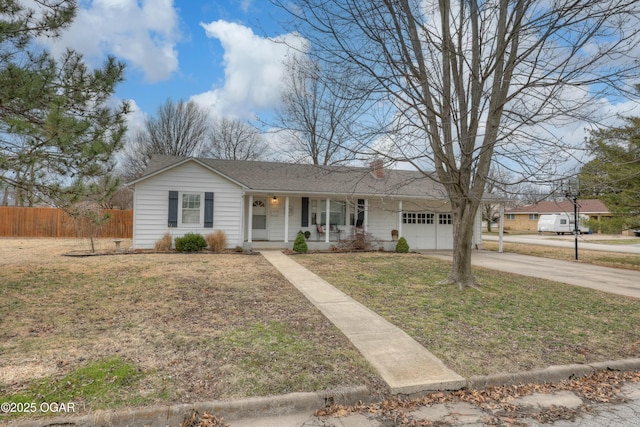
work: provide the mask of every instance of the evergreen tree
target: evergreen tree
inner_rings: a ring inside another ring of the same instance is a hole
[[[640,228],[640,117],[627,117],[625,126],[615,128],[601,129],[592,132],[587,141],[588,146],[595,158],[582,168],[580,176],[583,196],[597,197],[605,203],[607,207],[614,215],[613,222],[620,228]]]
[[[293,248],[293,252],[294,251],[298,253],[305,253],[308,251],[308,247],[303,233],[299,232],[294,242]]]
[[[83,194],[69,194],[80,188],[96,188],[89,186],[77,186],[70,183],[104,176],[113,168],[112,156],[121,146],[128,106],[125,102],[114,109],[107,105],[117,84],[123,80],[124,64],[110,57],[101,68],[90,70],[79,53],[69,50],[58,60],[36,43],[38,37],[56,37],[72,22],[77,6],[76,1],[39,0],[31,3],[35,9],[15,0],[0,0],[0,185],[14,189],[15,204],[31,204],[43,200],[52,201],[63,200],[67,202],[79,199]]]

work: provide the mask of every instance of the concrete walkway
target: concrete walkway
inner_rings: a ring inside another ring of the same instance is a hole
[[[501,253],[489,251],[473,251],[472,256],[472,265],[528,276],[541,278],[555,281],[635,298],[640,298],[640,271],[606,267],[572,261],[564,261],[532,256],[509,253]],[[425,254],[447,260],[452,260],[452,252],[425,252]]]
[[[456,390],[466,386],[466,380],[445,366],[442,362],[403,331],[363,305],[357,302],[296,262],[279,251],[261,251],[263,256],[334,324],[340,329],[377,371],[390,388],[391,393],[407,395],[440,390]]]

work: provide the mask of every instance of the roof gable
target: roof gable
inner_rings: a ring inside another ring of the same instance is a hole
[[[179,157],[160,155],[154,155],[142,176],[126,184],[128,185],[132,185],[148,179],[160,174],[166,171],[180,166],[189,162],[194,162],[198,164],[211,172],[221,176],[226,179],[244,188],[244,185],[231,177],[225,175],[219,171],[202,162],[201,159],[189,157]]]

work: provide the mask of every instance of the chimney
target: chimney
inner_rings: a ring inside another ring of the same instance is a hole
[[[376,179],[380,179],[384,178],[384,165],[383,160],[379,159],[374,159],[370,164],[370,170]]]

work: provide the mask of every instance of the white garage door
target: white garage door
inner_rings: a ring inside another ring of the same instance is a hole
[[[407,240],[410,247],[414,249],[436,249],[436,235],[435,214],[427,212],[406,212],[402,214],[402,234]]]
[[[438,213],[437,234],[437,249],[445,250],[449,250],[453,249],[453,234],[452,215],[449,213]]]
[[[412,249],[443,250],[448,250],[453,249],[453,232],[452,217],[450,213],[410,212],[405,212],[402,216],[402,234],[407,240],[409,245]]]

